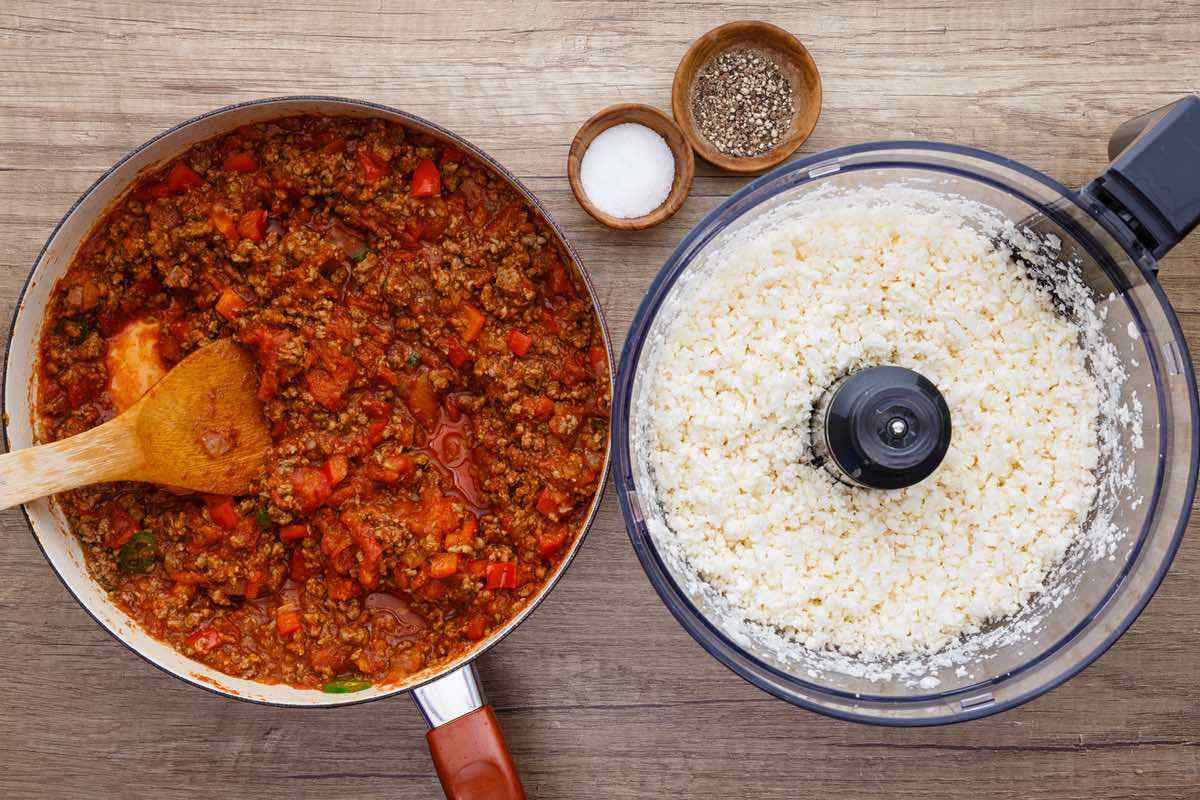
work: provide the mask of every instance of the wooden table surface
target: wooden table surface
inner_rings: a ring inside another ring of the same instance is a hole
[[[1190,2],[890,2],[578,2],[567,0],[348,3],[336,0],[221,5],[200,0],[41,3],[7,0],[0,5],[0,319],[9,320],[22,281],[42,243],[76,196],[129,149],[185,118],[237,100],[314,92],[369,99],[407,109],[456,130],[496,156],[540,196],[577,244],[602,298],[615,344],[621,345],[639,299],[670,250],[700,217],[745,182],[699,163],[692,197],[674,221],[646,233],[616,234],[597,227],[573,201],[565,176],[567,147],[577,127],[599,107],[626,100],[667,107],[674,66],[693,37],[734,18],[766,18],[796,33],[810,49],[823,75],[826,107],[802,153],[883,138],[928,138],[978,146],[1014,157],[1075,186],[1102,168],[1107,134],[1121,121],[1200,87],[1200,11]],[[986,720],[936,729],[896,730],[833,721],[768,697],[713,661],[677,625],[653,592],[633,556],[611,488],[601,513],[570,573],[532,618],[479,664],[528,790],[533,798],[792,798],[1197,798],[1200,792],[1200,540],[1193,529],[1155,600],[1115,648],[1068,684],[1025,706]],[[0,797],[432,798],[440,796],[416,709],[405,698],[328,711],[275,710],[222,699],[170,679],[115,643],[67,595],[35,547],[18,512],[0,515]],[[1200,235],[1165,259],[1162,281],[1200,353]]]

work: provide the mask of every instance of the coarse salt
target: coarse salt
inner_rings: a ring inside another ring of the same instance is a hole
[[[674,181],[675,163],[672,151],[663,137],[648,127],[634,123],[624,123],[608,128],[593,139],[583,156],[580,173],[583,189],[589,200],[603,213],[622,219],[642,217],[654,211],[668,198]]]

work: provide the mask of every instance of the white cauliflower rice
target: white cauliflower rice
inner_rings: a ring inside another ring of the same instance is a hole
[[[868,660],[937,652],[988,623],[1014,614],[1036,593],[1080,532],[1097,492],[1099,395],[1074,323],[1053,311],[1050,295],[953,208],[908,201],[903,194],[881,203],[878,189],[807,207],[727,251],[688,296],[687,306],[665,327],[648,393],[646,453],[667,529],[693,570],[721,594],[738,614],[812,650],[832,650]],[[920,372],[940,389],[951,411],[952,437],[948,454],[933,475],[915,486],[893,492],[850,488],[810,462],[810,410],[826,387],[851,369],[891,363]]]

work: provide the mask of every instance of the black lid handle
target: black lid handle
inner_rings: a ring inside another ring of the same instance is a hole
[[[1156,260],[1166,254],[1200,222],[1200,97],[1189,95],[1161,108],[1125,122],[1111,136],[1108,152],[1111,162],[1107,170],[1083,189],[1083,193],[1112,211]]]

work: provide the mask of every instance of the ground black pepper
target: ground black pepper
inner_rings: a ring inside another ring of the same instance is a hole
[[[696,75],[691,99],[693,116],[703,136],[720,152],[733,157],[752,157],[762,155],[776,146],[785,134],[795,114],[791,84],[775,62],[761,50],[745,48],[729,48],[709,61]]]

